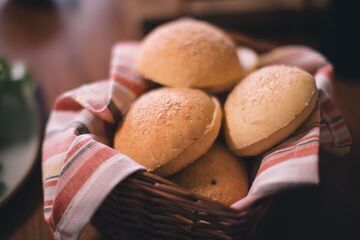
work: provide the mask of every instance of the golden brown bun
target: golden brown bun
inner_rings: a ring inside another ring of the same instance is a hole
[[[182,169],[207,151],[214,141],[218,134],[221,123],[221,108],[216,98],[209,96],[200,90],[184,88],[162,88],[148,92],[141,96],[131,107],[122,124],[115,133],[114,144],[115,149],[127,155],[139,163],[145,166],[149,171],[153,171],[162,176],[170,175]]]
[[[207,153],[184,169],[171,177],[174,182],[193,192],[224,204],[229,205],[246,196],[248,189],[248,180],[245,165],[242,159],[237,159],[224,147],[218,144],[214,144],[212,148]]]
[[[235,80],[235,82],[227,82],[222,85],[218,85],[210,87],[204,88],[204,90],[210,93],[216,93],[225,92],[229,90],[237,83],[244,77],[256,69],[258,65],[259,61],[259,57],[256,52],[249,48],[243,47],[238,47],[237,50],[238,57],[240,61],[240,63],[242,70],[242,74],[240,78]]]
[[[268,149],[282,141],[300,126],[308,117],[316,104],[317,96],[317,91],[314,78],[306,72],[296,67],[280,66],[269,66],[256,71],[249,75],[239,83],[229,95],[225,103],[225,124],[224,128],[226,141],[231,150],[239,156],[251,156],[256,155]]]
[[[235,44],[218,28],[207,23],[201,21],[189,19],[181,19],[176,21],[165,24],[157,28],[153,31],[143,40],[138,57],[137,64],[138,71],[148,79],[167,86],[178,87],[213,88],[215,92],[217,86],[233,86],[243,75],[243,71],[240,65]]]

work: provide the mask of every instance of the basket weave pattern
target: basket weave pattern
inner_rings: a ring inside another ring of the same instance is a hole
[[[148,172],[140,171],[130,176],[116,187],[96,212],[92,220],[93,225],[107,238],[112,239],[215,239],[223,240],[228,239],[245,239],[249,235],[261,218],[269,201],[265,200],[259,202],[253,206],[248,211],[240,212],[202,197],[194,194],[182,188],[167,180]]]

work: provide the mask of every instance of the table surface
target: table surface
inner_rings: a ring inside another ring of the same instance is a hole
[[[128,39],[139,39],[141,31],[138,17],[132,9],[134,1],[99,1],[95,0],[59,1],[54,8],[31,8],[21,6],[12,2],[7,4],[0,0],[0,53],[11,60],[22,59],[26,61],[31,69],[36,80],[43,90],[45,107],[50,109],[57,95],[67,90],[83,84],[98,80],[107,76],[111,47],[116,41]],[[299,232],[295,225],[301,225],[302,231],[318,231],[318,236],[334,236],[349,231],[349,225],[360,212],[358,205],[360,198],[357,192],[359,188],[360,151],[360,81],[341,80],[336,81],[336,96],[338,104],[347,122],[353,137],[354,142],[353,149],[350,155],[344,159],[329,159],[325,162],[320,164],[320,171],[322,182],[320,194],[317,198],[316,217],[312,217],[315,209],[309,209],[308,205],[304,204],[307,200],[301,199],[297,196],[289,196],[289,198],[296,198],[297,210],[292,216],[298,220],[293,222],[294,227],[284,219],[289,213],[287,205],[292,206],[285,202],[278,214],[279,221],[274,221],[271,234],[281,237],[282,228],[286,225],[287,231]],[[35,168],[24,185],[19,191],[0,211],[0,239],[22,240],[31,239],[53,239],[43,219],[40,161]],[[82,239],[102,239],[90,225],[83,232]],[[336,230],[332,230],[333,225]]]

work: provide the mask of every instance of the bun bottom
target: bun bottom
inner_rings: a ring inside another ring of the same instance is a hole
[[[315,91],[310,101],[301,113],[294,117],[294,118],[289,124],[282,128],[265,138],[257,142],[247,146],[243,147],[238,147],[233,144],[228,136],[226,137],[228,145],[232,152],[238,156],[254,156],[259,154],[269,149],[282,141],[292,134],[293,132],[303,124],[310,115],[315,107],[317,100],[318,95],[317,91]],[[229,130],[225,126],[225,135]]]
[[[205,154],[214,142],[220,130],[222,114],[220,105],[218,101],[214,98],[212,98],[214,105],[214,110],[213,119],[207,131],[193,144],[188,147],[175,158],[171,160],[167,163],[156,169],[155,169],[154,173],[160,176],[166,177],[175,173],[184,168],[202,155]]]
[[[195,193],[228,206],[246,196],[248,189],[248,179],[245,165],[242,159],[237,159],[231,152],[221,145],[215,143],[206,154],[178,173],[172,176],[171,180],[183,187]]]

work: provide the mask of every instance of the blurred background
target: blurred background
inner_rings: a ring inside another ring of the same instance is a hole
[[[211,22],[230,32],[237,32],[275,45],[294,44],[304,44],[319,50],[334,63],[336,74],[335,90],[337,102],[350,129],[354,141],[352,153],[345,159],[334,159],[330,156],[323,157],[320,167],[322,183],[319,189],[308,189],[288,193],[280,199],[256,239],[359,239],[357,227],[360,227],[359,191],[360,147],[360,71],[359,63],[360,47],[360,1],[350,0],[138,0],[0,0],[0,57],[12,63],[16,60],[21,60],[28,66],[22,78],[26,84],[0,84],[0,107],[4,106],[10,87],[15,93],[11,96],[17,96],[26,112],[33,112],[31,116],[20,117],[16,111],[10,110],[23,121],[20,125],[32,124],[28,128],[33,129],[31,137],[13,142],[12,158],[23,160],[10,170],[6,168],[10,158],[5,146],[0,148],[0,184],[0,197],[6,195],[6,199],[0,204],[0,239],[52,239],[42,215],[42,198],[39,144],[46,119],[56,97],[63,92],[83,84],[106,78],[108,74],[111,48],[118,40],[138,40],[161,23],[183,16],[190,16]],[[83,239],[102,239],[90,228],[84,231]],[[8,126],[4,122],[14,122],[3,117],[8,114],[3,113],[0,117],[0,136]],[[16,181],[11,188],[4,178],[12,175],[11,181]],[[26,162],[26,166],[19,171],[18,166]],[[31,72],[31,81],[26,74],[27,70]],[[22,143],[27,150],[18,148]],[[19,109],[18,105],[14,104],[12,109]]]

